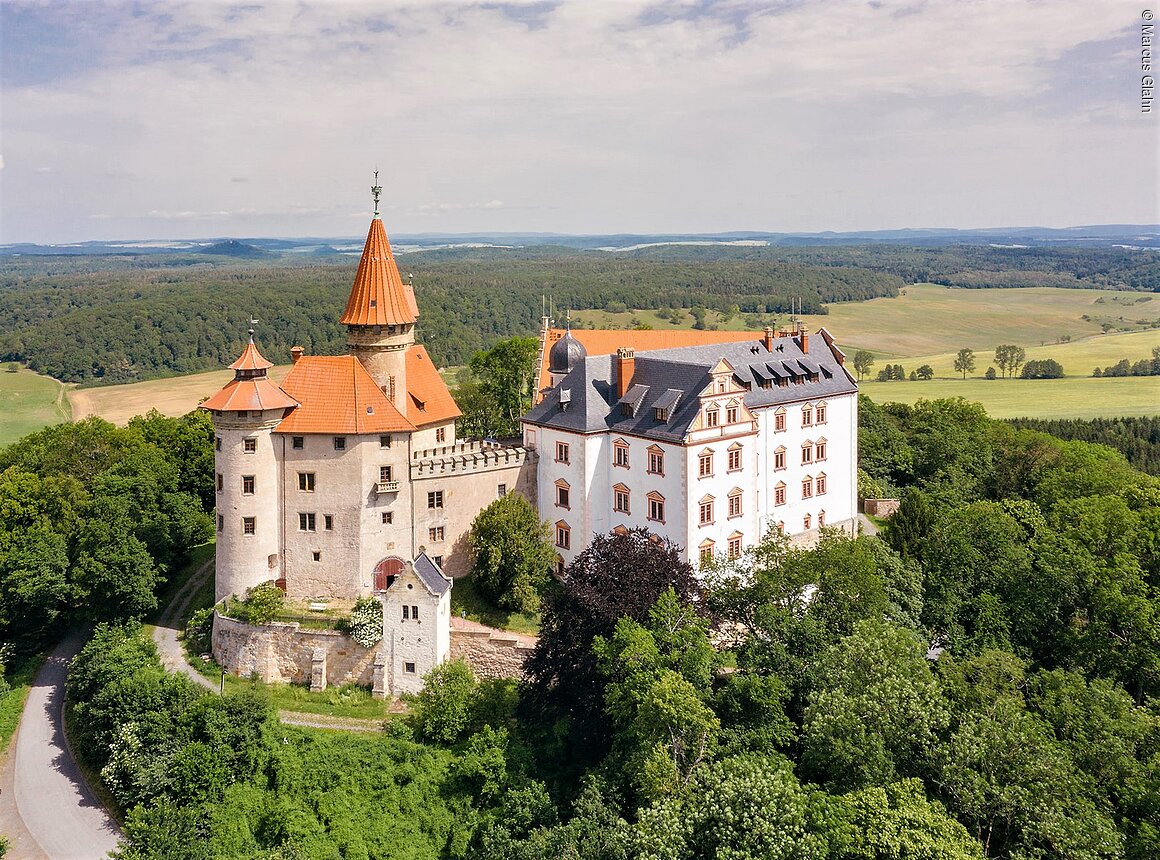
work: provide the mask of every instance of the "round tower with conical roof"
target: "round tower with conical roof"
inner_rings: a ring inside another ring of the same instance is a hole
[[[400,412],[407,414],[406,350],[415,342],[415,326],[419,313],[412,286],[401,279],[378,209],[381,187],[377,185],[377,172],[376,185],[372,187],[375,210],[348,302],[339,322],[347,327],[348,352],[358,358]]]
[[[199,407],[210,412],[215,432],[215,464],[217,528],[215,601],[233,595],[243,596],[248,589],[263,582],[282,579],[280,550],[282,521],[279,465],[273,431],[288,412],[299,404],[266,377],[272,364],[263,357],[254,343],[252,329],[250,340],[239,358],[230,366],[236,377]]]

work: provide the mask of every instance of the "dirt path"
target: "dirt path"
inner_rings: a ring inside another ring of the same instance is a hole
[[[186,661],[183,648],[178,638],[182,626],[181,621],[186,609],[196,593],[209,577],[213,576],[215,568],[215,559],[211,558],[193,573],[174,597],[153,629],[152,637],[157,646],[161,661],[166,671],[184,673],[197,683],[208,689],[217,690],[217,686],[207,679]]]

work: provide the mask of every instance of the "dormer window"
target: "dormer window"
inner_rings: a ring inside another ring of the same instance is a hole
[[[654,418],[659,422],[668,422],[668,410],[661,408],[654,409]]]
[[[737,423],[739,419],[739,408],[735,405],[729,405],[726,409],[726,424],[732,424]]]
[[[706,422],[706,427],[717,427],[719,424],[719,409],[715,406],[706,410],[705,414]]]

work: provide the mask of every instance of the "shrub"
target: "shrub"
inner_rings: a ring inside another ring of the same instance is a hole
[[[494,501],[476,516],[470,532],[470,541],[473,554],[472,574],[482,593],[503,609],[534,613],[539,608],[541,591],[549,581],[551,567],[557,556],[549,541],[549,527],[540,521],[538,513],[521,495],[509,494]]]
[[[1026,362],[1019,377],[1026,379],[1049,379],[1062,378],[1064,374],[1061,364],[1052,358],[1042,360],[1033,360]]]
[[[418,734],[425,739],[448,744],[452,744],[460,738],[468,727],[477,693],[477,683],[471,668],[463,659],[455,659],[435,667],[424,677],[424,689],[413,700],[412,721]]]
[[[271,581],[249,588],[244,599],[231,598],[226,608],[225,614],[247,624],[258,625],[268,624],[284,607],[284,593]]]
[[[987,369],[985,373],[985,379],[992,380],[997,379],[997,374],[995,368],[992,366]]]
[[[210,607],[197,610],[191,615],[186,627],[184,638],[187,648],[191,653],[200,655],[209,651],[212,645],[212,632],[214,609]]]
[[[384,618],[382,602],[373,597],[365,597],[359,599],[354,606],[346,626],[349,634],[353,639],[365,648],[370,648],[382,639]]]

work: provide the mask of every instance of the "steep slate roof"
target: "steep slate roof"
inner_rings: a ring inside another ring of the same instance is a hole
[[[810,337],[808,356],[803,354],[794,337],[775,338],[772,352],[751,335],[749,342],[712,344],[636,353],[632,388],[648,386],[632,415],[624,415],[615,394],[614,359],[606,355],[586,358],[524,416],[527,422],[575,432],[623,432],[665,441],[684,440],[701,407],[697,395],[711,383],[711,370],[723,359],[733,367],[735,380],[751,386],[742,396],[747,407],[757,408],[857,392],[856,382],[839,363],[822,337]],[[760,379],[788,375],[791,367],[799,377],[807,366],[818,368],[819,382],[761,389]],[[653,414],[656,407],[671,404],[676,392],[683,392],[667,422],[658,421]],[[570,392],[570,400],[563,411],[560,407],[562,391]]]
[[[294,365],[283,382],[283,388],[302,405],[280,422],[275,432],[286,433],[368,434],[390,432],[410,432],[417,428],[395,408],[356,356],[303,356]]]
[[[621,347],[632,347],[638,352],[707,344],[747,341],[760,337],[760,333],[729,331],[688,330],[595,330],[577,329],[569,332],[580,343],[589,357],[614,354]],[[538,388],[542,390],[551,384],[549,366],[552,347],[567,334],[567,329],[548,329],[539,376]]]
[[[239,358],[229,366],[235,373],[235,378],[201,404],[199,408],[218,411],[233,411],[286,409],[297,406],[298,402],[267,378],[266,370],[274,365],[263,357],[251,338]]]
[[[405,359],[406,378],[408,391],[406,406],[407,417],[416,426],[451,420],[462,414],[425,348],[415,343],[407,349]]]
[[[412,287],[402,283],[381,218],[376,216],[372,220],[360,262],[345,309],[339,323],[346,325],[387,325],[414,324],[419,314]]]
[[[425,586],[433,595],[441,596],[452,588],[452,582],[442,572],[436,564],[429,558],[425,552],[421,552],[415,559],[413,563],[413,569]]]

